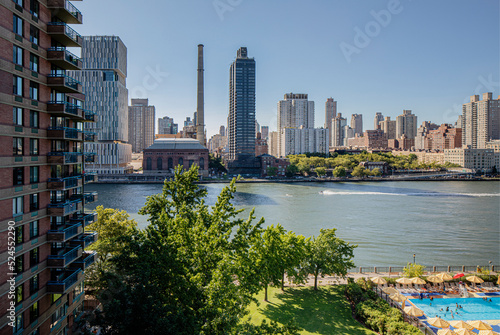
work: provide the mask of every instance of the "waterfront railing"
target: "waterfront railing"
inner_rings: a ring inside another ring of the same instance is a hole
[[[424,266],[424,272],[430,273],[441,272],[480,272],[484,270],[495,271],[495,268],[499,270],[500,265],[490,264],[485,265],[458,265]],[[360,266],[360,267],[348,269],[350,273],[375,273],[380,274],[389,273],[387,274],[402,273],[405,267],[403,266]]]

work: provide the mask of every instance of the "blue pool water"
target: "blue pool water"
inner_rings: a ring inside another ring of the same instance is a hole
[[[433,299],[432,303],[429,299],[420,300],[414,299],[410,300],[413,303],[424,312],[427,317],[434,317],[438,316],[445,320],[465,320],[500,320],[500,298],[496,297],[488,297],[488,301],[485,301],[481,298],[449,298]],[[457,303],[464,308],[456,310],[456,305]],[[454,315],[454,318],[451,317],[451,311]],[[448,306],[450,311],[446,312]],[[493,302],[488,302],[490,298]],[[458,310],[458,316],[456,313]]]

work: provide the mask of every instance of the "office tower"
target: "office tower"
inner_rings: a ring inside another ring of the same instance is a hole
[[[224,125],[221,125],[219,131],[219,135],[224,136],[226,135],[226,131],[224,130],[226,130]]]
[[[167,116],[158,119],[158,134],[177,134],[178,132],[178,124],[174,123],[174,119]]]
[[[362,114],[352,114],[351,121],[351,125],[350,127],[354,130],[354,134],[359,134],[360,136],[363,132],[363,127]]]
[[[479,95],[471,96],[469,103],[463,104],[462,113],[462,145],[476,149],[482,149],[486,148],[486,143],[490,141],[500,139],[500,95],[498,99],[492,99],[492,92],[483,93],[482,100],[479,99]]]
[[[262,139],[268,139],[269,135],[269,126],[261,126],[261,129]]]
[[[397,116],[396,121],[396,138],[401,138],[403,134],[409,139],[414,139],[416,135],[417,131],[417,116],[411,113],[411,110],[403,110],[403,114]]]
[[[337,101],[336,101],[332,98],[328,98],[325,104],[325,123],[324,128],[329,129],[331,124],[332,119],[336,118],[337,112]]]
[[[255,122],[255,133],[257,137],[257,133],[260,133],[260,125],[256,119]]]
[[[345,127],[347,124],[347,120],[346,118],[342,118],[342,114],[341,113],[337,113],[336,117],[332,120],[332,123],[330,128],[331,144],[332,147],[339,147],[344,146],[346,134],[345,133]]]
[[[196,130],[196,139],[204,146],[206,146],[205,132],[204,119],[204,79],[203,56],[203,45],[199,43],[198,48],[198,58],[197,81],[198,85],[197,90],[197,109],[195,118]]]
[[[93,134],[84,132],[82,124],[93,121],[95,116],[84,104],[81,85],[67,70],[79,71],[82,67],[82,60],[69,51],[68,47],[82,47],[82,37],[67,24],[82,24],[82,13],[68,1],[1,1],[1,23],[0,48],[3,53],[0,69],[0,106],[2,157],[0,164],[0,267],[1,271],[0,306],[0,334],[36,334],[40,335],[68,333],[83,312],[85,295],[83,291],[84,272],[96,255],[83,249],[96,240],[97,234],[83,230],[97,215],[84,213],[84,205],[96,200],[97,194],[84,192],[85,184],[95,180],[95,175],[84,173],[83,165],[84,157],[93,157],[83,152],[83,141],[91,139]]]
[[[254,167],[255,161],[255,70],[255,59],[247,57],[247,47],[241,47],[237,52],[236,60],[230,65],[229,92],[229,108],[228,131],[229,160],[234,168],[239,168]]]
[[[84,36],[82,47],[83,70],[74,74],[77,80],[83,84],[83,91],[86,95],[85,105],[97,113],[95,124],[87,125],[85,129],[97,133],[97,143],[85,143],[85,150],[96,153],[96,159],[92,162],[86,162],[85,169],[100,174],[120,174],[132,172],[132,166],[128,165],[131,160],[132,146],[126,143],[128,139],[128,91],[126,87],[127,65],[127,48],[118,36]]]
[[[132,146],[132,151],[136,153],[142,152],[146,148],[152,145],[154,141],[154,136],[155,106],[148,106],[148,99],[131,99],[131,106],[128,107],[128,123],[129,129],[128,133],[129,137],[128,141]]]
[[[384,120],[384,118],[382,114],[383,113],[377,112],[374,119],[374,130],[375,130],[379,129],[379,123]]]
[[[390,117],[385,117],[384,120],[379,122],[378,125],[380,129],[385,134],[387,139],[395,139],[396,137],[396,131],[397,121],[391,120]]]

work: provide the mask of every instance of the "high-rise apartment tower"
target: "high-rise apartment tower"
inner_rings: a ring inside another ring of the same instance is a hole
[[[132,146],[132,151],[137,153],[141,152],[146,148],[152,145],[154,141],[155,106],[148,106],[148,99],[131,99],[131,106],[128,107],[128,125],[129,129],[128,134],[129,138],[128,141]]]

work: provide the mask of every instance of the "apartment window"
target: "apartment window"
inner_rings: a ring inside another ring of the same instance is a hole
[[[30,323],[33,323],[38,317],[39,316],[38,301],[31,305],[30,308]]]
[[[39,209],[39,195],[36,193],[30,195],[30,212],[33,211],[35,211]]]
[[[39,153],[39,140],[37,139],[30,139],[30,156],[37,156]]]
[[[34,166],[30,167],[30,182],[31,184],[40,182],[39,181],[39,167],[37,166]]]
[[[39,112],[35,111],[30,111],[30,127],[33,128],[39,128]]]
[[[23,94],[23,80],[21,77],[17,76],[13,76],[13,94],[15,95],[22,96]]]
[[[32,239],[38,237],[39,226],[39,222],[40,221],[36,220],[32,222],[30,222],[30,239]]]
[[[21,197],[14,197],[13,200],[13,216],[17,216],[18,215],[23,214],[23,196],[19,196]]]
[[[18,168],[14,168],[13,171],[13,184],[14,186],[19,185],[23,185],[24,183],[24,168],[22,167]]]
[[[15,272],[18,274],[24,272],[24,255],[20,255],[15,258]],[[16,297],[18,297],[20,295],[20,301],[22,301],[23,296],[22,291],[22,285],[20,285],[20,294],[19,293],[18,295],[16,291]],[[17,291],[17,287],[16,290]]]
[[[39,17],[39,2],[36,0],[30,0],[30,13],[35,17]]]
[[[13,107],[13,124],[16,125],[23,126],[23,109],[18,107]]]
[[[30,80],[29,94],[29,98],[33,100],[39,100],[39,84],[35,82],[31,81]]]
[[[24,313],[20,313],[20,314],[16,316],[16,318],[13,330],[13,334],[17,334],[22,332],[24,326],[23,323],[23,317]]]
[[[13,32],[17,34],[18,35],[23,36],[23,21],[19,16],[15,15],[13,15]]]
[[[22,244],[23,242],[23,226],[18,226],[16,227],[15,228],[15,232],[16,234],[15,239],[16,245]]]
[[[24,155],[23,154],[23,138],[19,138],[15,137],[13,139],[13,155],[18,156]]]
[[[30,295],[32,295],[38,291],[39,289],[39,276],[38,274],[30,278]]]
[[[33,249],[30,252],[30,267],[33,267],[39,263],[39,249],[38,247]]]
[[[23,49],[17,46],[18,45],[13,45],[13,62],[18,65],[23,66]]]
[[[22,7],[23,5],[23,0],[13,0],[13,2]]]
[[[39,57],[36,55],[32,53],[30,53],[30,70],[36,72],[38,72],[39,66]]]
[[[30,27],[30,42],[31,42],[38,45],[39,41],[39,29],[32,25]]]

